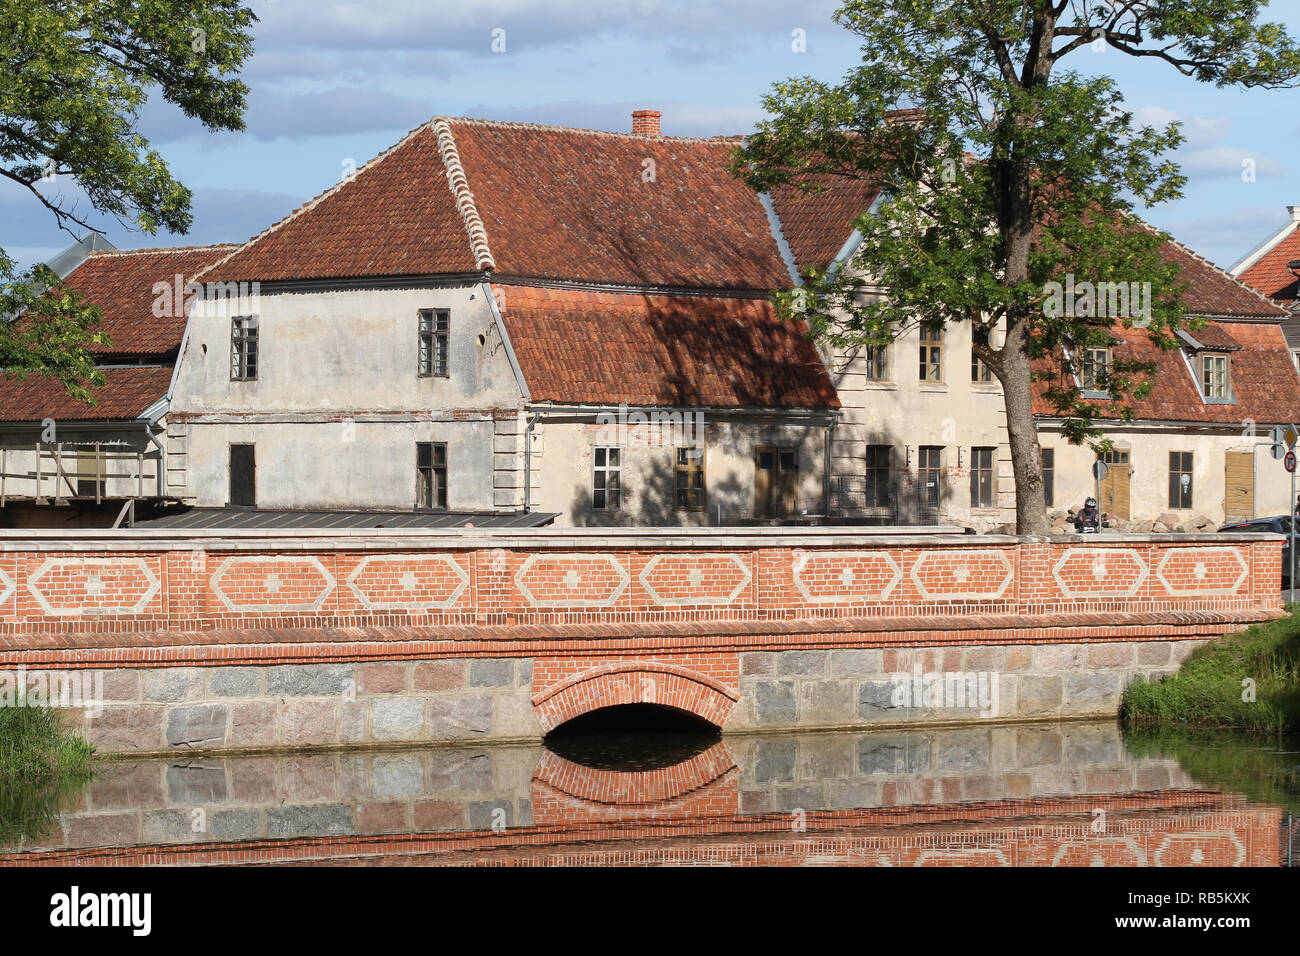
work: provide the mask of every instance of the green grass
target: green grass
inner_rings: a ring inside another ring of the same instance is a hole
[[[55,712],[43,707],[1,707],[0,712],[0,845],[39,838],[55,825],[59,810],[67,798],[91,778],[94,748],[78,735],[66,729]]]
[[[1243,729],[1255,733],[1279,734],[1300,732],[1300,605],[1288,605],[1289,616],[1253,627],[1197,649],[1184,663],[1179,671],[1155,683],[1138,682],[1126,689],[1120,715],[1128,726],[1167,724]],[[1254,700],[1243,700],[1246,679],[1254,680]]]

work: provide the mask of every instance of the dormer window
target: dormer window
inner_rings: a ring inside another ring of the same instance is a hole
[[[1086,391],[1095,391],[1099,390],[1098,382],[1103,378],[1110,363],[1111,357],[1110,348],[1089,348],[1084,350],[1080,381],[1081,388]]]
[[[1199,356],[1201,364],[1201,384],[1203,396],[1207,399],[1217,399],[1226,400],[1231,398],[1229,371],[1229,357],[1225,354],[1203,353]]]

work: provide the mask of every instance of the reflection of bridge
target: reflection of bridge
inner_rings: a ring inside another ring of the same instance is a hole
[[[1280,810],[1201,788],[1168,759],[1128,757],[1114,725],[1074,724],[1057,727],[996,727],[903,734],[748,735],[723,741],[672,767],[639,773],[587,768],[537,747],[429,748],[419,751],[290,755],[188,761],[142,760],[110,765],[60,817],[57,830],[23,852],[0,855],[0,863],[126,865],[291,862],[530,865],[697,863],[763,865],[1278,866]]]
[[[24,533],[0,538],[0,668],[105,669],[105,713],[83,725],[92,742],[113,751],[215,750],[457,739],[534,739],[573,716],[620,703],[654,703],[689,711],[729,731],[1114,714],[1126,681],[1169,673],[1199,641],[1281,614],[1277,536],[1161,535],[1034,539],[947,534],[888,534],[831,529],[542,529],[526,531],[236,532]],[[902,675],[910,681],[905,699],[897,693]]]

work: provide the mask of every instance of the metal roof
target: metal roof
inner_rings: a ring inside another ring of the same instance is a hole
[[[523,513],[340,511],[294,511],[206,508],[194,508],[188,510],[137,521],[133,527],[145,529],[255,529],[406,528],[426,529],[471,527],[476,528],[529,528],[549,525],[559,514],[535,512]]]

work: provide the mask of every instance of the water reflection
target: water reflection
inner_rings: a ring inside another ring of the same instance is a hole
[[[1116,724],[1070,724],[1049,726],[987,727],[910,732],[718,737],[695,733],[651,737],[629,730],[615,737],[574,736],[542,746],[493,746],[188,760],[137,760],[109,763],[68,803],[44,835],[17,840],[0,854],[3,863],[61,862],[202,864],[288,862],[530,865],[705,864],[750,865],[1285,865],[1288,814],[1276,799],[1286,789],[1248,794],[1187,769],[1168,740],[1126,745]]]

